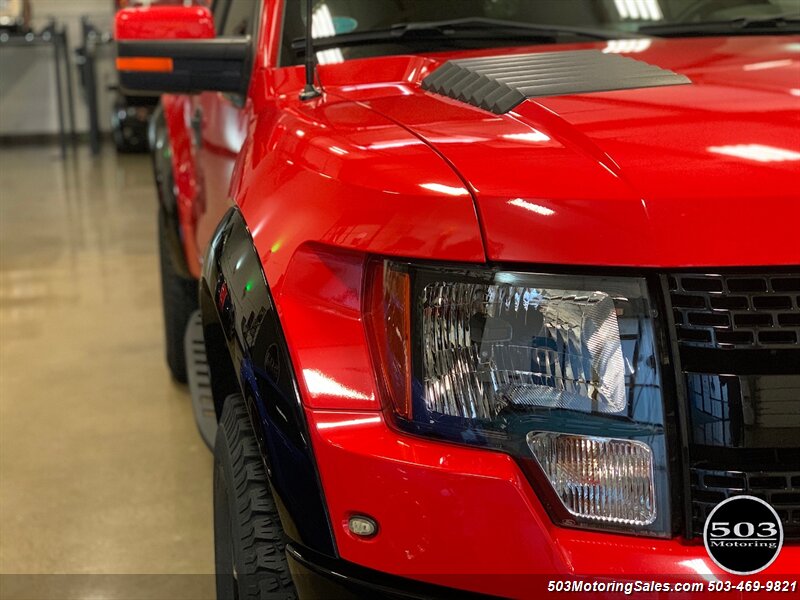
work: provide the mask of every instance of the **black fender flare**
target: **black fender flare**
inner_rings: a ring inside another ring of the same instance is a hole
[[[238,387],[244,397],[286,533],[298,542],[329,556],[336,556],[334,539],[294,371],[275,305],[257,252],[243,217],[238,208],[231,208],[221,221],[211,240],[205,257],[200,283],[200,306],[215,409],[219,420],[225,398]]]

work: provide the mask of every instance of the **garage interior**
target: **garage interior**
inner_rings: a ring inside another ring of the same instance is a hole
[[[187,389],[174,383],[164,367],[154,193],[147,155],[117,156],[110,146],[96,158],[82,147],[62,161],[57,146],[25,146],[0,149],[2,208],[0,219],[0,312],[2,380],[0,391],[0,560],[6,592],[13,594],[15,586],[54,585],[70,598],[70,587],[101,584],[99,578],[15,578],[8,574],[213,574],[211,495],[212,456],[195,429]],[[116,577],[102,583],[107,587],[139,587],[149,579]]]
[[[172,382],[163,360],[163,332],[156,236],[156,203],[150,159],[147,154],[117,154],[110,139],[114,50],[105,43],[115,9],[113,0],[35,0],[31,30],[40,33],[53,20],[67,32],[74,124],[79,143],[69,142],[63,155],[59,140],[59,110],[51,46],[1,46],[0,55],[0,387],[0,595],[4,598],[110,598],[151,597],[201,598],[213,596],[212,455],[196,431],[187,388]],[[77,50],[82,44],[82,21],[96,27],[95,68],[100,148],[92,152],[90,116],[85,90],[81,85]],[[70,133],[67,103],[63,97],[63,124]],[[158,579],[170,574],[186,574],[194,577]],[[69,91],[62,75],[62,96]]]

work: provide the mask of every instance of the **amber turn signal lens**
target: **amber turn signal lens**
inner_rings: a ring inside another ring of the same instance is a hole
[[[373,263],[371,274],[371,295],[368,317],[372,331],[375,356],[377,360],[379,377],[384,393],[388,395],[397,414],[407,419],[412,419],[411,384],[411,308],[410,279],[409,274],[385,263]]]
[[[173,58],[139,57],[120,57],[116,59],[116,66],[117,70],[122,71],[157,72],[172,72],[174,67]]]

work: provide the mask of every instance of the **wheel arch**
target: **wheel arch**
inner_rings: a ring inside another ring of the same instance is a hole
[[[206,349],[206,357],[208,362],[215,413],[217,422],[220,421],[225,400],[232,395],[241,392],[237,373],[228,349],[222,325],[213,303],[212,294],[205,281],[201,279],[199,287],[199,306],[201,313],[203,329],[203,337]]]
[[[256,250],[242,214],[235,206],[226,213],[213,236],[205,256],[199,291],[199,300],[216,415],[219,420],[227,396],[240,391],[244,397],[273,491],[280,507],[284,531],[298,542],[330,556],[336,556],[335,543],[295,376],[278,315]]]

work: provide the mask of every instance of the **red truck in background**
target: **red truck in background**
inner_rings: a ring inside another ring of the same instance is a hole
[[[165,93],[153,127],[168,361],[176,380],[202,368],[213,412],[215,465],[215,539],[219,598],[256,598],[268,592],[311,597],[541,596],[543,577],[679,578],[683,581],[730,580],[702,546],[705,518],[722,500],[742,493],[764,498],[780,516],[783,549],[761,576],[778,580],[800,573],[800,84],[800,5],[793,0],[703,2],[699,0],[517,2],[513,0],[434,2],[395,0],[219,0],[210,8],[169,7],[121,11],[117,20],[120,81],[129,89]],[[194,313],[199,334],[184,355],[183,342]]]

